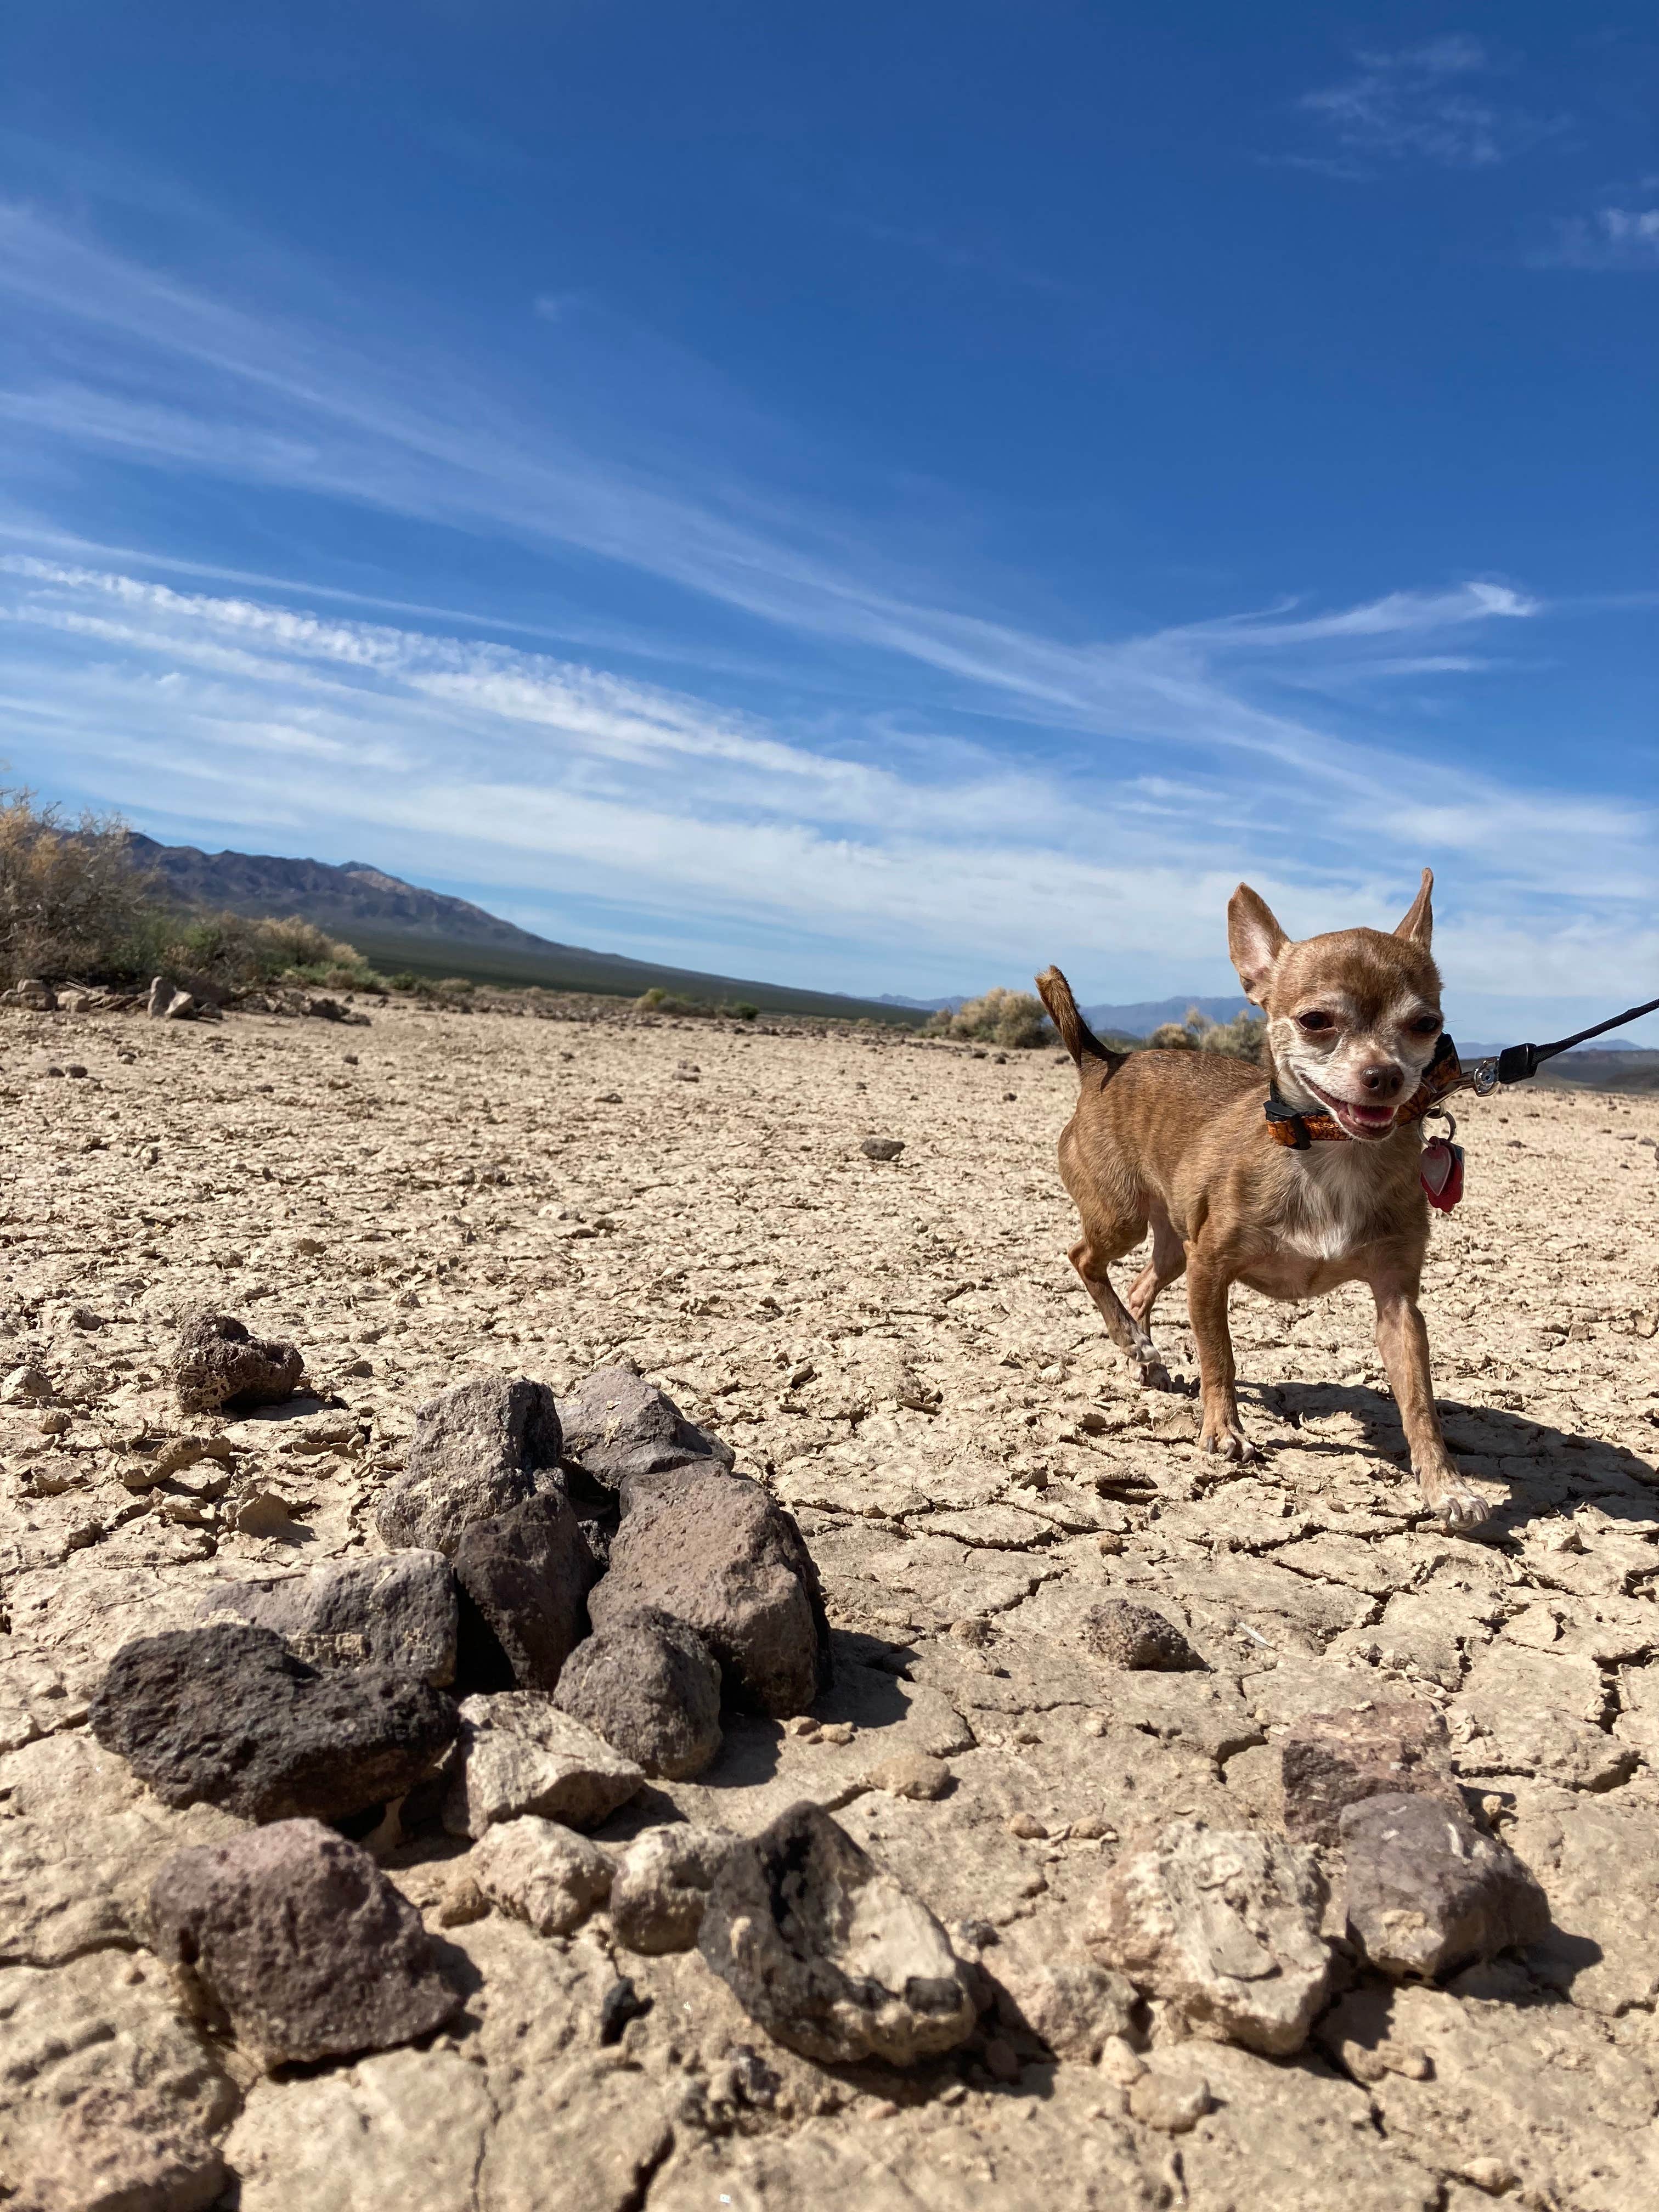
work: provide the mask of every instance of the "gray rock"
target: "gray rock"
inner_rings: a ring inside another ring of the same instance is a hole
[[[776,1504],[757,1482],[729,1474],[711,1473],[626,1516],[614,1540],[608,1571],[589,1600],[594,1627],[600,1631],[644,1608],[657,1608],[690,1624],[705,1641],[721,1666],[727,1691],[735,1701],[781,1717],[805,1710],[828,1686],[831,1675],[829,1632],[817,1574],[793,1517]]]
[[[1336,1846],[1344,1808],[1376,1796],[1406,1792],[1432,1797],[1460,1818],[1465,1811],[1463,1796],[1449,1771],[1449,1745],[1444,1718],[1431,1705],[1401,1699],[1304,1716],[1294,1723],[1282,1741],[1280,1754],[1285,1832],[1295,1838],[1325,1847]]]
[[[482,1376],[458,1385],[418,1407],[404,1471],[383,1490],[376,1510],[376,1525],[390,1548],[428,1547],[453,1555],[465,1528],[508,1511],[541,1492],[557,1492],[561,1431],[553,1394],[545,1385],[525,1379]]]
[[[730,1468],[734,1456],[730,1448],[687,1419],[672,1400],[629,1368],[617,1366],[598,1370],[569,1397],[558,1401],[565,1459],[593,1480],[615,1490],[627,1477],[662,1472],[711,1457]]]
[[[1128,1670],[1181,1671],[1200,1668],[1204,1663],[1183,1636],[1164,1615],[1146,1605],[1112,1599],[1091,1608],[1083,1623],[1083,1640],[1092,1653],[1109,1665]]]
[[[597,1826],[637,1793],[645,1780],[642,1771],[539,1692],[514,1691],[469,1697],[461,1703],[459,1734],[443,1808],[444,1826],[453,1833],[480,1838],[491,1826],[531,1813],[581,1829]]]
[[[92,1731],[100,1744],[123,1756],[163,1802],[176,1808],[205,1801],[260,1822],[300,1816],[334,1819],[403,1795],[426,1777],[457,1733],[457,1709],[444,1692],[380,1665],[320,1673],[299,1658],[267,1628],[224,1624],[139,1638],[118,1650],[89,1710]]]
[[[733,1844],[730,1836],[686,1824],[647,1830],[628,1847],[612,1881],[610,1899],[611,1922],[618,1943],[637,1953],[653,1955],[694,1948],[713,1882]]]
[[[702,1638],[684,1622],[659,1611],[647,1610],[618,1620],[592,1635],[574,1650],[560,1679],[556,1702],[652,1776],[682,1780],[700,1772],[716,1755],[721,1745],[720,1668]]]
[[[320,1567],[306,1577],[216,1584],[201,1599],[197,1615],[204,1623],[232,1620],[272,1631],[305,1662],[319,1669],[379,1664],[442,1688],[454,1679],[458,1616],[454,1579],[448,1561],[438,1552],[416,1550]]]
[[[527,1814],[490,1827],[468,1862],[474,1880],[489,1902],[549,1936],[569,1934],[604,1903],[612,1887],[613,1866],[608,1856],[584,1837],[551,1820]]]
[[[586,1595],[597,1575],[596,1563],[573,1510],[561,1492],[532,1497],[507,1512],[465,1528],[454,1549],[454,1576],[499,1642],[520,1688],[553,1690],[568,1658],[587,1629]]]
[[[146,1011],[150,1018],[164,1018],[179,988],[171,977],[163,975],[154,977],[149,991]]]
[[[192,2010],[213,2027],[228,2029],[267,2068],[389,2048],[431,2031],[459,2009],[462,1996],[439,1968],[419,1913],[382,1875],[368,1851],[313,1820],[292,1820],[252,1831],[228,1843],[177,1852],[156,1873],[149,1905],[156,1950],[173,1966]]]
[[[1167,2002],[1194,2031],[1275,2057],[1299,2050],[1328,1993],[1332,1960],[1320,1928],[1328,1890],[1313,1850],[1255,1832],[1211,1830],[1194,1821],[1176,1820],[1164,1829],[1152,1846],[1121,1857],[1101,1892],[1086,1939],[1095,1953],[1143,1990]]]
[[[1504,1948],[1540,1942],[1550,1929],[1550,1910],[1545,1893],[1527,1866],[1504,1843],[1478,1829],[1467,1815],[1425,1796],[1401,1793],[1373,1796],[1342,1812],[1340,1829],[1347,1866],[1346,1905],[1349,1931],[1373,1966],[1396,1978],[1431,1978],[1490,1958]]]
[[[187,1319],[168,1369],[182,1411],[191,1415],[283,1401],[294,1395],[305,1372],[302,1356],[295,1346],[283,1340],[255,1339],[242,1322],[232,1316],[201,1311]]]
[[[904,1140],[869,1137],[861,1140],[860,1150],[864,1156],[874,1161],[890,1163],[896,1159],[906,1148]]]
[[[712,1885],[699,1936],[699,1952],[752,2018],[778,2041],[809,2057],[827,2063],[854,2063],[874,2056],[902,2065],[952,2049],[972,2032],[977,2014],[968,1972],[933,1913],[894,1876],[878,1867],[825,1811],[803,1802],[789,1808],[757,1837],[732,1845]]]

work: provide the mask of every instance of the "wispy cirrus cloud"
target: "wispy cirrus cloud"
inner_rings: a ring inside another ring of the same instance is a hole
[[[1659,206],[1635,209],[1606,205],[1590,214],[1560,219],[1554,224],[1550,241],[1528,256],[1532,267],[1614,271],[1651,271],[1659,269]]]
[[[1500,72],[1489,50],[1477,38],[1451,33],[1419,45],[1392,51],[1360,51],[1347,77],[1303,94],[1297,106],[1320,130],[1334,155],[1302,158],[1355,179],[1373,173],[1376,164],[1419,162],[1449,169],[1478,170],[1495,167],[1563,130],[1565,118],[1543,117],[1494,97],[1492,87]]]
[[[1217,980],[1224,896],[1247,870],[1297,927],[1392,916],[1425,857],[1455,863],[1444,902],[1469,974],[1491,989],[1583,988],[1587,945],[1619,965],[1649,956],[1655,823],[1639,807],[1581,788],[1523,788],[1421,754],[1395,728],[1305,702],[1394,673],[1478,672],[1485,643],[1542,622],[1545,603],[1516,582],[1483,578],[1330,607],[1292,600],[1237,617],[1069,636],[992,611],[960,579],[871,544],[833,506],[757,483],[725,451],[677,455],[597,434],[563,390],[538,399],[331,296],[280,313],[188,286],[27,209],[0,212],[0,289],[16,309],[0,334],[0,404],[24,463],[112,454],[155,473],[258,488],[458,533],[465,543],[637,576],[747,620],[781,665],[833,656],[838,684],[775,683],[783,706],[738,706],[743,653],[675,645],[671,624],[593,623],[588,641],[503,619],[134,550],[119,560],[66,550],[63,532],[14,514],[15,554],[0,562],[0,684],[15,742],[59,764],[61,784],[128,808],[146,828],[345,858],[364,848],[400,872],[482,890],[527,926],[570,937],[581,914],[607,911],[606,943],[739,972],[786,945],[796,975],[882,989],[904,974],[1015,979],[1054,951],[1157,990]],[[1520,952],[1516,912],[1541,903],[1552,916]],[[630,672],[651,659],[686,675],[678,688]]]

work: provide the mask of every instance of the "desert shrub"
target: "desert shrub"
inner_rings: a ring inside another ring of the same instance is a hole
[[[27,790],[0,790],[0,969],[11,974],[133,985],[163,972],[185,975],[230,997],[271,982],[292,981],[345,990],[383,988],[382,980],[355,949],[300,918],[264,919],[190,908],[172,901],[156,878],[134,864],[125,826],[114,817],[84,813],[71,823],[53,806],[40,807]]]
[[[1217,1023],[1193,1006],[1182,1024],[1164,1024],[1151,1033],[1145,1041],[1149,1048],[1215,1052],[1260,1064],[1262,1059],[1266,1030],[1265,1017],[1244,1011],[1225,1024]]]
[[[710,1018],[726,1011],[710,1003],[686,999],[659,987],[651,987],[635,1001],[636,1008],[642,1011],[675,1018]]]
[[[410,971],[402,971],[387,979],[389,989],[393,992],[406,994],[418,994],[423,988],[422,980]]]
[[[757,1006],[746,1002],[739,1002],[730,1010],[737,1018],[747,1022],[757,1020],[760,1010]]]
[[[0,790],[0,963],[11,980],[37,973],[48,980],[124,974],[133,942],[143,936],[155,885],[132,860],[125,828],[114,820],[85,812],[71,823],[56,806],[40,807],[26,789]]]
[[[1035,1048],[1052,1042],[1055,1034],[1037,997],[997,987],[967,1002],[953,1013],[945,1009],[930,1018],[924,1026],[928,1033],[996,1045],[1004,1049]]]

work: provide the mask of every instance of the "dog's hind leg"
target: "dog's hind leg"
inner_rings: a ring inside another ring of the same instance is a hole
[[[1133,1320],[1146,1327],[1154,1304],[1160,1293],[1185,1272],[1187,1262],[1186,1246],[1171,1225],[1166,1214],[1159,1206],[1152,1212],[1152,1249],[1151,1258],[1131,1287],[1124,1303]]]
[[[1127,1308],[1110,1280],[1107,1265],[1139,1240],[1139,1223],[1115,1251],[1093,1242],[1086,1235],[1072,1247],[1068,1256],[1097,1307],[1113,1340],[1135,1368],[1143,1387],[1168,1390],[1177,1389],[1144,1325]]]

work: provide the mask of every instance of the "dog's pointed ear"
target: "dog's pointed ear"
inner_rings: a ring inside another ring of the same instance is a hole
[[[1425,951],[1430,947],[1432,932],[1431,897],[1433,878],[1431,869],[1424,867],[1419,892],[1410,908],[1393,933],[1395,936],[1418,943]]]
[[[1241,884],[1232,895],[1228,906],[1228,938],[1230,956],[1248,997],[1257,1005],[1265,1004],[1263,993],[1274,964],[1289,939],[1266,902],[1249,886]]]

